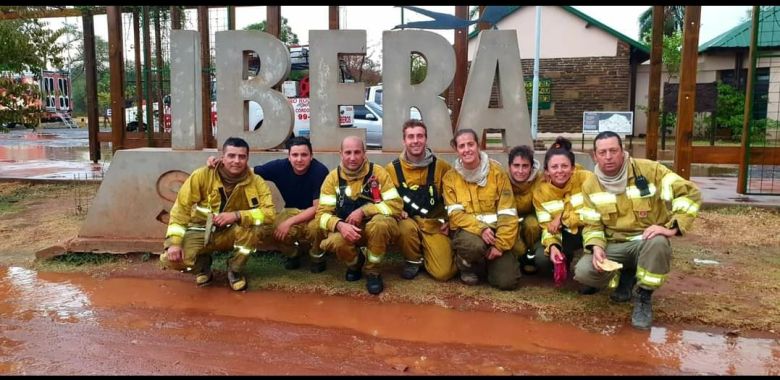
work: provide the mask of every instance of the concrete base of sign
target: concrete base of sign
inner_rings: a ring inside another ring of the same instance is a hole
[[[71,239],[62,244],[38,251],[35,257],[46,258],[73,252],[88,252],[121,254],[141,252],[161,253],[170,210],[175,200],[179,188],[193,170],[204,165],[208,157],[220,155],[216,149],[193,150],[173,150],[169,148],[138,148],[116,152],[77,237]],[[250,152],[250,165],[255,166],[276,159],[286,157],[286,152],[281,151]],[[384,166],[399,156],[398,152],[369,151],[367,155],[369,160]],[[336,168],[340,160],[339,152],[315,152],[315,158],[331,169]],[[276,186],[269,181],[274,203],[279,211],[283,206],[283,200]],[[489,156],[507,167],[507,153],[498,151],[489,151]],[[593,169],[593,163],[588,155],[577,153],[577,161],[588,169]],[[452,164],[456,157],[454,152],[436,154],[440,158]],[[543,152],[536,152],[536,158],[543,163]],[[267,246],[258,248],[273,249]]]

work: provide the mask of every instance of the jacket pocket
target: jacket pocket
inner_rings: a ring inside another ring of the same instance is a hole
[[[613,217],[611,215],[616,213],[617,211],[616,203],[604,203],[600,204],[594,206],[598,212],[603,220],[609,220]]]
[[[480,213],[495,213],[497,208],[498,195],[493,192],[479,192],[478,195],[478,201],[480,209]]]
[[[633,211],[637,220],[646,220],[650,214],[651,208],[651,200],[648,198],[635,198],[631,199]]]

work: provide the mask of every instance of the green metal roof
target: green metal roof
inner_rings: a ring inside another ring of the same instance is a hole
[[[750,49],[752,19],[744,22],[699,46],[699,53],[720,49]],[[771,7],[762,8],[759,14],[759,30],[758,47],[780,47],[780,7],[773,6]]]
[[[649,59],[650,51],[649,47],[609,27],[595,19],[570,6],[560,6],[565,10],[582,19],[588,24],[595,26],[622,41],[627,43],[636,50],[643,53],[647,56],[644,60]],[[499,21],[499,22],[516,11],[521,8],[521,6],[517,6],[509,10]],[[469,34],[469,40],[477,36],[479,31],[475,30]]]

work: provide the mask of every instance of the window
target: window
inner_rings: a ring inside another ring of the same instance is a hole
[[[59,101],[60,99],[60,109],[63,109],[65,106],[64,97],[60,96]]]
[[[356,105],[355,107],[354,105],[354,119],[367,120],[366,116],[369,112],[367,108],[364,106],[360,105]]]

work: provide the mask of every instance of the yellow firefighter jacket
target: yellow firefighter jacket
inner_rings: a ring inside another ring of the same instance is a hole
[[[320,228],[327,231],[336,231],[336,224],[343,219],[337,216],[337,207],[338,195],[343,195],[352,200],[356,200],[361,197],[365,197],[370,192],[364,180],[369,171],[370,163],[367,159],[354,176],[348,176],[341,167],[341,176],[345,181],[347,185],[343,194],[339,194],[339,170],[335,169],[330,172],[322,184],[318,207],[314,218],[319,221]],[[378,214],[399,218],[403,207],[403,203],[387,171],[379,165],[373,164],[372,175],[377,179],[380,199],[377,203],[369,199],[361,207],[367,220]]]
[[[595,245],[604,248],[607,242],[622,242],[641,239],[642,232],[651,225],[662,225],[668,228],[677,227],[680,235],[690,230],[694,219],[697,215],[701,202],[701,192],[695,184],[681,177],[660,163],[644,159],[629,158],[634,165],[627,168],[628,181],[626,191],[618,195],[607,192],[602,186],[595,175],[583,184],[584,204],[581,214],[584,224],[582,244],[586,247]],[[648,180],[649,194],[642,196],[636,185],[636,178],[640,173]]]
[[[240,211],[241,218],[238,224],[246,227],[256,225],[273,224],[275,216],[275,210],[272,200],[272,195],[264,180],[250,171],[246,179],[236,184],[230,196],[226,197],[220,177],[215,168],[202,167],[195,170],[179,189],[177,198],[170,212],[170,218],[166,234],[165,249],[172,245],[180,246],[187,227],[205,227],[207,217],[209,213],[217,214],[221,212],[227,212]]]
[[[516,205],[517,212],[519,217],[533,213],[535,213],[535,209],[533,203],[533,193],[534,189],[544,182],[544,174],[541,170],[537,172],[534,180],[518,184],[512,183],[512,188]]]
[[[446,173],[443,179],[444,183],[444,198],[451,230],[462,229],[479,236],[485,228],[491,228],[495,230],[496,240],[495,247],[503,252],[510,250],[516,241],[518,232],[517,212],[510,182],[508,175],[497,161],[490,159],[486,185],[482,188],[475,183],[466,182],[462,175],[453,169]]]
[[[545,247],[545,253],[549,254],[550,247],[554,244],[562,245],[562,233],[552,234],[548,232],[548,224],[561,214],[561,224],[572,234],[577,234],[582,224],[578,214],[583,206],[582,184],[589,178],[595,175],[591,172],[576,164],[571,178],[563,188],[559,188],[548,181],[544,181],[540,185],[535,187],[533,194],[533,201],[538,221],[542,229],[542,242]]]
[[[440,225],[439,219],[447,220],[443,199],[443,176],[452,168],[447,162],[437,157],[434,170],[433,185],[433,189],[440,199],[428,212],[425,217],[419,215],[413,217],[422,230],[428,233],[438,233]],[[426,185],[428,176],[428,167],[415,167],[411,163],[404,159],[399,159],[401,170],[406,184],[401,184],[392,161],[388,163],[385,168],[397,189],[404,187],[415,190]],[[404,202],[404,208],[411,207],[407,201],[401,197]]]

